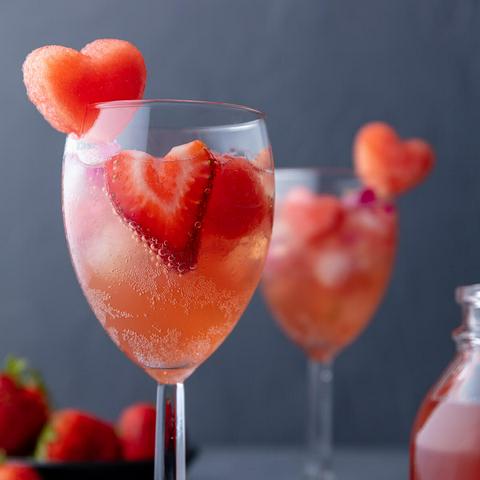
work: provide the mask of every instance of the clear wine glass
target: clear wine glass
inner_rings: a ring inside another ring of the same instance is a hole
[[[296,169],[276,169],[276,199],[274,228],[263,276],[263,293],[279,325],[289,338],[303,349],[308,359],[308,457],[304,470],[304,478],[325,480],[334,478],[332,463],[332,367],[335,356],[359,335],[371,319],[387,287],[396,251],[397,217],[394,206],[391,202],[377,198],[372,190],[362,188],[351,171],[332,168],[300,168]]]
[[[274,189],[272,156],[263,113],[246,107],[209,102],[169,100],[112,101],[91,106],[85,117],[85,132],[80,138],[70,135],[66,142],[63,173],[63,206],[66,235],[74,267],[83,292],[99,321],[115,344],[158,383],[155,479],[185,479],[185,422],[183,382],[214,352],[232,330],[248,303],[259,281],[271,233]],[[173,423],[168,423],[169,411],[173,412]]]

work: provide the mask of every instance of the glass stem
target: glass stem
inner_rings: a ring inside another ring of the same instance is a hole
[[[332,449],[333,411],[333,375],[332,362],[320,362],[309,360],[308,369],[308,423],[307,427],[308,437],[308,457],[305,470],[305,477],[309,479],[322,480],[331,480],[334,478],[333,473],[333,453]]]
[[[180,383],[172,385],[165,385],[159,384],[157,388],[157,409],[156,432],[155,472],[154,476],[155,480],[186,480],[186,452],[185,419],[184,385]]]

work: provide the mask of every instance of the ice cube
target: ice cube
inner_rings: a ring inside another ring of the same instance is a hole
[[[91,231],[91,235],[88,242],[86,258],[90,265],[99,273],[103,275],[110,275],[115,274],[118,270],[126,267],[126,265],[141,247],[133,237],[134,235],[130,228],[117,218],[110,219],[102,218],[107,223],[96,223],[96,228]],[[112,211],[110,215],[114,215]]]
[[[316,258],[313,266],[315,275],[319,282],[328,287],[336,287],[340,286],[347,281],[353,269],[353,260],[349,252],[343,249],[337,248],[322,250],[321,251]]]
[[[117,141],[96,143],[89,143],[70,135],[67,139],[66,143],[65,152],[67,155],[76,154],[79,160],[85,164],[91,166],[101,165],[103,163],[121,150],[120,146]]]
[[[360,208],[356,214],[356,220],[358,225],[371,232],[379,235],[383,235],[388,231],[388,226],[386,223],[381,211],[377,209]]]
[[[78,160],[78,156],[75,154],[66,154],[65,159],[65,165],[63,179],[63,189],[66,201],[79,201],[86,190],[87,185],[85,169]]]

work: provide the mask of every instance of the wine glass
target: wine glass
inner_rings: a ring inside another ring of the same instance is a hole
[[[335,356],[358,336],[371,319],[387,287],[396,251],[397,222],[395,208],[391,202],[378,198],[372,190],[362,188],[351,171],[332,168],[299,168],[295,169],[276,169],[276,199],[274,228],[263,276],[263,293],[280,327],[290,339],[303,349],[308,358],[308,456],[304,472],[305,478],[326,480],[334,478],[332,466],[332,367]]]
[[[85,116],[85,132],[80,138],[70,135],[66,142],[63,172],[63,206],[66,235],[74,267],[83,292],[100,323],[117,346],[157,382],[157,440],[154,479],[185,479],[185,422],[183,382],[214,352],[232,330],[246,307],[259,281],[271,233],[274,189],[272,157],[263,113],[246,107],[201,101],[159,100],[109,102],[90,106]],[[173,421],[168,425],[169,412],[173,412]]]

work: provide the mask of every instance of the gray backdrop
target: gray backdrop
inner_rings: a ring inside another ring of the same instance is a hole
[[[478,184],[480,72],[480,8],[477,0],[159,0],[7,1],[0,2],[0,137],[1,159],[0,208],[0,309],[1,321],[0,352],[23,354],[44,370],[57,406],[79,406],[112,418],[130,401],[154,398],[154,384],[118,352],[97,323],[80,292],[68,257],[61,218],[60,185],[63,137],[45,123],[25,97],[20,70],[25,54],[40,45],[58,43],[78,48],[98,37],[121,37],[135,42],[144,53],[150,70],[147,96],[211,99],[243,103],[268,111],[270,134],[278,166],[340,164],[349,166],[351,138],[364,121],[381,118],[395,124],[402,134],[427,137],[438,150],[438,167],[428,183],[401,200],[401,241],[393,280],[381,309],[367,332],[337,360],[335,438],[342,443],[405,443],[418,402],[454,352],[448,335],[460,317],[451,297],[454,286],[480,279],[479,230],[480,190]],[[279,333],[258,294],[229,340],[187,383],[189,432],[197,443],[300,442],[304,433],[304,356]]]

